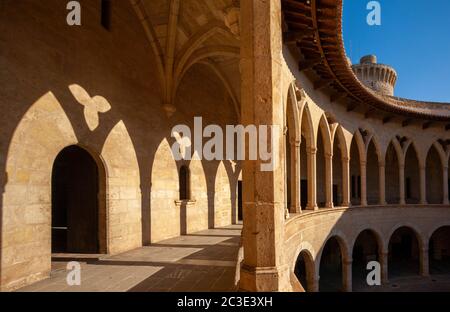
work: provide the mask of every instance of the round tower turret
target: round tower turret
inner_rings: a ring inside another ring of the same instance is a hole
[[[352,66],[353,71],[361,82],[368,87],[373,90],[381,94],[386,95],[393,96],[394,94],[395,85],[397,80],[397,74],[395,70],[390,66],[382,64],[377,64],[377,57],[374,55],[368,55],[361,58],[360,63]]]

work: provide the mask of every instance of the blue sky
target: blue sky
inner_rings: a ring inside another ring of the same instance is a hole
[[[389,64],[395,68],[399,76],[396,88],[396,96],[428,101],[450,102],[450,0],[379,0],[381,7],[381,26],[369,26],[366,21],[369,12],[366,7],[370,0],[344,0],[344,9],[343,32],[346,50],[353,63],[359,62],[360,57],[369,54],[376,54],[380,63]]]

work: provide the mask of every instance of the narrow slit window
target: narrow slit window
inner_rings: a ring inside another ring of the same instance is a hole
[[[108,30],[112,29],[111,28],[111,12],[112,14],[111,7],[111,0],[101,0],[101,23],[104,28]]]
[[[190,174],[189,170],[186,166],[182,166],[180,169],[179,178],[179,182],[180,200],[189,200],[190,198]]]

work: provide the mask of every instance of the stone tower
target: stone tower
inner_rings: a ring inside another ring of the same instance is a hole
[[[387,65],[377,63],[377,57],[374,55],[369,55],[361,58],[360,63],[352,66],[353,71],[362,83],[373,90],[381,94],[385,95],[394,96],[394,90],[397,79],[397,74],[395,70],[391,67]]]

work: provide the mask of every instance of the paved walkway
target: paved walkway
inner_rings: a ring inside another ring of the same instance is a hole
[[[235,281],[236,269],[242,225],[234,225],[225,228],[209,230],[168,240],[163,242],[114,256],[96,255],[92,256],[68,255],[53,255],[51,278],[20,289],[19,291],[57,292],[84,291],[90,292],[101,291],[196,291],[236,291]],[[81,265],[81,286],[68,286],[66,282],[67,271],[66,266],[69,261],[79,261]]]

